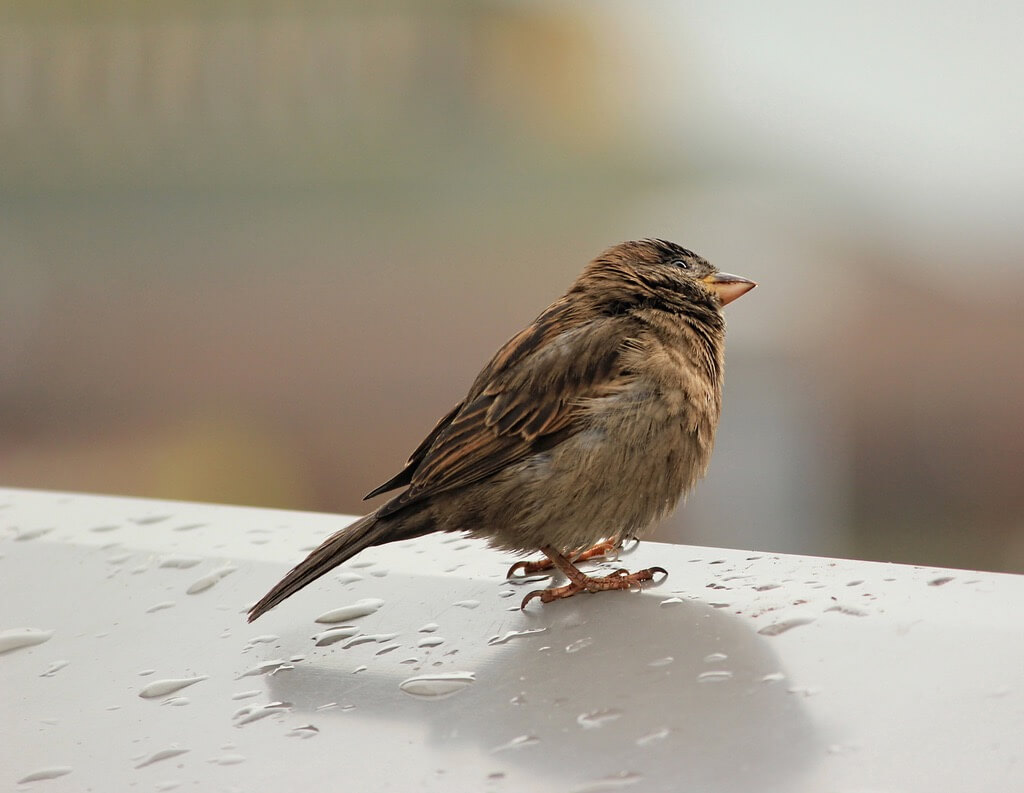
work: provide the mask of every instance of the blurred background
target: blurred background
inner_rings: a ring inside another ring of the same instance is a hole
[[[1024,572],[1024,102],[1020,88],[1024,5],[921,0],[854,4],[719,2],[354,2],[4,2],[0,8],[0,484],[354,513],[366,511],[360,496],[395,472],[497,347],[561,293],[588,260],[615,241],[650,236],[674,239],[761,286],[729,309],[726,396],[718,447],[708,478],[654,537],[666,541]]]

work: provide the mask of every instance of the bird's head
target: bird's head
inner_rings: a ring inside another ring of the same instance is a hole
[[[719,271],[703,257],[675,243],[659,239],[647,239],[620,243],[609,249],[591,263],[581,278],[581,282],[589,282],[610,292],[633,289],[642,302],[657,304],[664,302],[666,307],[672,306],[677,300],[704,305],[722,306],[738,298],[756,286],[755,282],[742,277]]]

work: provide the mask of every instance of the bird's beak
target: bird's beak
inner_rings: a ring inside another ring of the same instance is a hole
[[[716,272],[701,279],[711,290],[716,293],[723,305],[727,304],[740,297],[758,285],[749,279],[723,272]]]

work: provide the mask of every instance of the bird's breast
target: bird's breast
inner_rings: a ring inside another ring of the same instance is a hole
[[[705,471],[711,454],[717,413],[702,394],[684,395],[678,388],[667,391],[655,382],[639,380],[630,387],[615,395],[597,400],[590,407],[584,428],[561,448],[554,466],[575,465],[580,473],[581,487],[592,488],[595,499],[603,492],[615,492],[624,503],[618,507],[629,513],[628,522],[635,528],[645,526],[671,509]]]

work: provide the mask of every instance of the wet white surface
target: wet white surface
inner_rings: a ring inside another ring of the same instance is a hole
[[[510,586],[502,577],[512,559],[459,537],[435,537],[369,550],[249,626],[243,611],[309,548],[347,521],[339,516],[0,489],[0,789],[61,791],[154,790],[253,791],[307,790],[568,791],[783,791],[839,793],[1024,790],[1024,577],[645,543],[624,560],[631,567],[659,564],[671,572],[667,581],[640,594],[606,593],[518,611],[524,592],[547,582]]]

